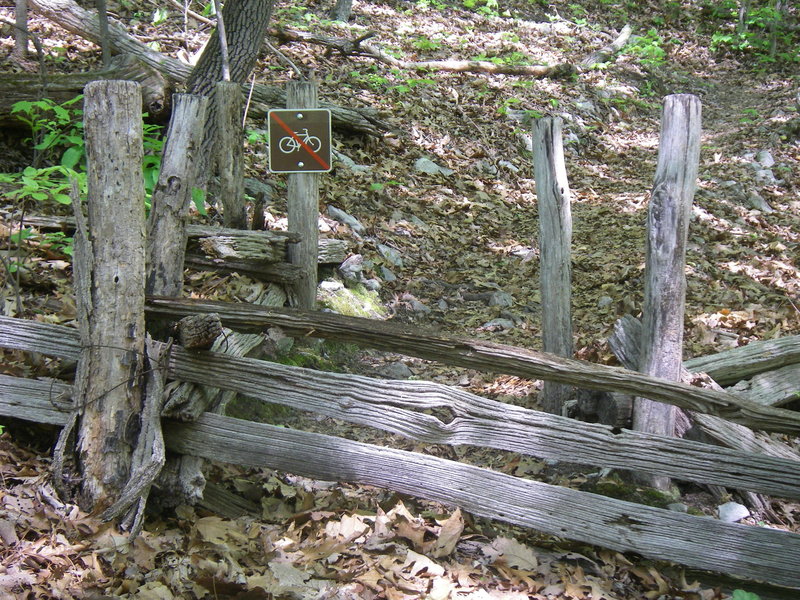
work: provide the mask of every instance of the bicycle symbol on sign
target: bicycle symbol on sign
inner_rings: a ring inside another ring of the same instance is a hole
[[[298,138],[315,153],[321,149],[322,145],[320,138],[310,135],[307,128],[294,132]],[[279,140],[278,145],[279,150],[285,154],[290,154],[299,150],[303,147],[299,141],[294,137],[287,135]]]

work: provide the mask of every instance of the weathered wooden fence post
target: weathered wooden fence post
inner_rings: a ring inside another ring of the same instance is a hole
[[[242,92],[239,84],[228,81],[221,81],[216,84],[214,96],[217,112],[217,121],[218,139],[215,145],[220,178],[219,195],[223,209],[223,226],[237,229],[247,229],[247,216],[244,195],[243,162],[243,128],[242,124],[243,108]]]
[[[88,176],[88,219],[91,238],[83,243],[76,259],[76,295],[79,308],[82,348],[76,380],[76,404],[82,408],[78,434],[79,463],[83,478],[81,502],[85,508],[105,507],[113,502],[127,483],[142,403],[140,383],[145,341],[144,301],[145,275],[145,221],[142,167],[142,98],[139,84],[127,81],[97,81],[86,86],[84,111]]]
[[[646,374],[672,380],[680,380],[682,361],[683,324],[685,303],[685,259],[688,228],[698,169],[701,131],[701,102],[696,96],[684,94],[667,96],[664,105],[657,167],[647,218],[646,267],[640,364],[638,369]],[[643,398],[636,398],[634,408],[633,429],[668,436],[674,435],[675,421],[675,407]],[[667,489],[671,483],[667,477],[647,476],[645,481],[661,489]]]
[[[570,193],[564,161],[560,118],[542,118],[535,121],[533,129],[533,153],[540,228],[540,274],[543,344],[543,351],[566,357],[572,357],[573,351],[571,312],[571,263],[570,250],[572,230]],[[544,381],[541,406],[546,412],[561,414],[565,402],[571,394],[571,386]]]
[[[148,295],[180,296],[182,291],[185,252],[186,248],[186,218],[191,199],[192,188],[195,184],[200,147],[203,141],[205,116],[209,100],[202,96],[176,93],[173,97],[173,109],[162,157],[162,163],[157,184],[153,192],[150,214],[147,225],[147,278],[146,291]]]
[[[288,226],[290,231],[300,234],[302,241],[289,245],[289,258],[291,263],[300,267],[303,275],[294,289],[298,308],[311,309],[315,307],[317,287],[319,221],[319,173],[291,173],[288,177]],[[287,87],[287,108],[300,108],[313,109],[318,107],[317,82],[308,82],[288,82]]]

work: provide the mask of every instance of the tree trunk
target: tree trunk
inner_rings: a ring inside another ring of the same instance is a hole
[[[701,106],[698,98],[690,95],[671,95],[665,101],[657,170],[648,213],[646,255],[646,274],[641,351],[639,370],[646,374],[670,380],[680,381],[682,362],[683,323],[685,302],[685,258],[689,219],[695,190],[699,159]],[[674,407],[644,398],[636,398],[633,423],[634,430],[670,436],[674,435],[675,415]],[[661,489],[667,489],[670,484],[668,477],[648,477],[647,482]]]
[[[88,180],[88,217],[92,240],[80,245],[84,248],[82,268],[76,260],[77,297],[80,308],[83,345],[76,382],[76,401],[83,409],[78,435],[79,466],[83,477],[81,503],[86,510],[106,507],[115,501],[128,482],[133,448],[137,437],[142,400],[140,381],[144,352],[145,327],[144,312],[145,238],[144,192],[141,172],[142,156],[141,96],[138,84],[124,81],[105,81],[90,83],[86,89],[85,125]]]
[[[265,39],[275,0],[230,0],[224,4],[223,13],[229,52],[230,81],[241,84],[246,81],[254,66]],[[215,29],[198,62],[187,80],[187,87],[190,93],[207,96],[211,95],[217,83],[223,80],[223,64],[219,32]],[[209,174],[212,159],[217,138],[217,119],[218,107],[212,102],[207,113],[202,156],[207,158],[200,173]]]
[[[21,60],[27,57],[28,37],[27,27],[28,15],[28,9],[27,0],[16,0],[15,7],[15,16],[16,28],[14,34],[15,43],[14,50],[14,55]]]
[[[570,201],[570,193],[564,161],[560,119],[544,118],[536,121],[533,132],[534,165],[539,214],[541,259],[540,278],[542,310],[543,351],[570,358],[573,352],[571,309],[571,260],[570,251],[572,228]],[[560,415],[565,404],[571,393],[571,386],[545,381],[541,404],[544,411]]]
[[[336,0],[335,5],[330,12],[330,20],[346,22],[349,20],[352,8],[352,0]]]

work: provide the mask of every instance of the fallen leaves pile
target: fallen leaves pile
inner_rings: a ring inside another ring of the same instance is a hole
[[[58,499],[47,478],[47,461],[11,443],[5,435],[0,440],[0,473],[4,483],[0,493],[0,589],[13,598],[42,599],[115,598],[145,600],[200,598],[251,600],[280,598],[357,599],[497,599],[542,600],[556,598],[610,600],[672,597],[677,595],[688,600],[715,600],[723,597],[719,592],[665,573],[662,565],[634,561],[616,552],[536,537],[532,532],[495,530],[491,522],[474,519],[456,510],[371,488],[316,481],[267,471],[245,472],[227,466],[217,475],[232,483],[234,490],[260,503],[263,517],[227,519],[182,505],[169,520],[153,519],[132,543],[112,527]]]

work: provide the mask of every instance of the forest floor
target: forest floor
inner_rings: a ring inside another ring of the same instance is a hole
[[[340,159],[322,181],[324,235],[345,238],[364,259],[364,276],[380,283],[378,295],[393,317],[443,332],[539,349],[541,344],[537,207],[529,143],[532,118],[548,115],[563,117],[567,170],[573,198],[573,317],[577,358],[615,365],[606,341],[617,317],[640,312],[643,293],[645,219],[658,151],[661,98],[672,93],[695,93],[703,102],[703,142],[687,259],[685,358],[800,332],[800,126],[797,73],[744,56],[710,51],[713,22],[696,7],[678,12],[661,11],[661,3],[597,3],[466,2],[356,2],[349,24],[326,21],[327,2],[278,7],[275,24],[345,39],[376,31],[370,42],[405,60],[482,59],[500,65],[573,63],[608,44],[627,22],[641,38],[605,65],[565,79],[401,69],[367,58],[326,55],[322,46],[288,42],[280,51],[306,74],[313,68],[320,81],[320,97],[339,105],[375,107],[392,129],[379,139],[333,133],[335,149],[359,167]],[[11,422],[0,440],[0,596],[18,598],[287,598],[448,599],[465,598],[711,600],[727,598],[734,587],[758,590],[765,599],[777,593],[621,553],[555,538],[464,514],[456,509],[363,486],[318,482],[279,473],[213,464],[208,479],[227,486],[263,507],[261,518],[226,519],[199,508],[181,507],[173,514],[152,517],[132,546],[112,527],[57,500],[48,477],[53,431]],[[534,408],[540,382],[450,368],[403,356],[365,352],[338,367],[377,375],[400,372]],[[69,258],[33,241],[27,247],[31,277],[20,290],[26,316],[57,323],[73,323]],[[576,487],[587,486],[588,470],[506,454],[422,447],[376,433],[327,423],[345,436],[468,460],[508,473]],[[186,30],[177,8],[155,26],[152,5],[148,10],[113,8],[129,30],[169,54],[198,51],[209,30],[195,22]],[[42,38],[51,68],[76,71],[97,68],[100,50],[34,15],[30,26]],[[247,176],[286,183],[267,171],[262,115],[250,115]],[[248,296],[249,280],[235,275],[210,282],[205,276],[187,280],[187,293],[214,292],[214,299],[235,300]],[[4,351],[1,373],[47,376],[56,366]],[[775,500],[774,519],[744,522],[800,532],[800,504]],[[258,82],[279,83],[293,74],[272,52],[264,52],[255,73]],[[683,487],[681,501],[713,517],[717,502],[694,487]],[[10,58],[11,35],[2,29],[0,72],[20,70]],[[365,228],[361,234],[327,216],[330,205],[346,212]],[[15,203],[6,199],[0,229],[5,241],[14,230]],[[286,211],[280,192],[268,208],[267,224],[278,227]],[[13,9],[0,7],[0,17],[12,21]],[[5,314],[15,312],[10,293]]]

